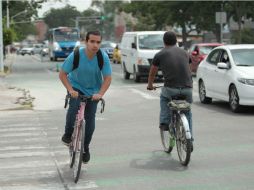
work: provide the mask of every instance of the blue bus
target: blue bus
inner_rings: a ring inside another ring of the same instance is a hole
[[[65,58],[72,52],[75,47],[80,45],[80,33],[79,29],[75,28],[67,27],[57,27],[59,28],[55,28],[49,29],[48,33],[48,37],[49,45],[48,43],[49,49],[49,56],[51,61],[57,61],[58,58]]]

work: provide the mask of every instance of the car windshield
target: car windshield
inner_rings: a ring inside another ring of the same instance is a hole
[[[254,66],[254,62],[253,58],[254,52],[254,48],[250,49],[235,49],[231,50],[232,56],[236,65],[239,66]]]
[[[206,55],[210,53],[212,49],[213,49],[217,46],[200,46],[199,48],[200,54],[205,54]]]
[[[150,34],[146,35],[139,35],[138,39],[139,49],[162,49],[164,47],[163,38],[163,34]]]
[[[116,46],[116,44],[112,42],[108,42],[106,43],[101,43],[101,48],[115,48]]]

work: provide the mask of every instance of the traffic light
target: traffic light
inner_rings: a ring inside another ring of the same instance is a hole
[[[101,16],[101,19],[102,21],[105,20],[105,16]]]

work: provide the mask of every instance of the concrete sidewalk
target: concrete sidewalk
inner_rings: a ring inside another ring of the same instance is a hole
[[[6,77],[11,74],[12,66],[15,61],[15,55],[10,55],[6,57],[6,60],[4,60],[5,69],[5,72],[1,73],[0,74],[0,111],[9,110],[29,109],[32,109],[32,102],[34,98],[32,98],[27,90],[14,87],[13,87],[6,83],[5,78]]]

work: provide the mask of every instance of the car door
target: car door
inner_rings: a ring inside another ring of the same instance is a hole
[[[213,73],[214,82],[211,84],[213,85],[212,87],[214,91],[216,97],[223,100],[227,100],[228,94],[228,88],[230,79],[230,62],[228,54],[226,50],[221,49],[220,52],[221,50],[220,56],[216,64],[216,67]],[[222,62],[227,64],[229,68],[227,69],[222,69],[217,67],[217,63]]]
[[[214,86],[215,74],[216,76],[215,71],[217,67],[217,64],[219,60],[221,54],[221,50],[217,49],[215,50],[213,50],[208,56],[206,60],[206,65],[203,76],[203,81],[204,81],[207,92],[207,94],[213,96],[214,92]]]

